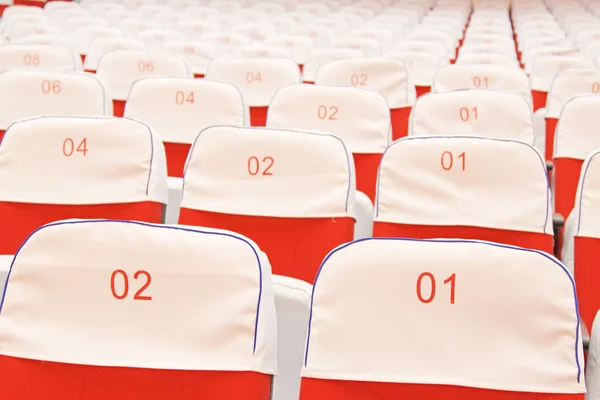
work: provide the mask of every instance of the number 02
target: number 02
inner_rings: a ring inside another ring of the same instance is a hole
[[[110,280],[111,291],[113,296],[114,297],[119,300],[123,300],[128,296],[129,292],[129,279],[127,274],[124,270],[118,269],[112,272]],[[152,300],[152,296],[143,295],[142,293],[150,286],[151,280],[151,276],[148,272],[143,270],[140,270],[135,272],[133,279],[137,280],[142,274],[146,279],[145,283],[137,290],[133,297],[133,300]],[[117,276],[120,276],[123,283],[123,285],[120,295],[117,291],[116,284]]]

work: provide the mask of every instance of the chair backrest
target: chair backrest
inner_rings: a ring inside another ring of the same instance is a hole
[[[600,106],[600,97],[595,95],[580,95],[567,100],[563,107],[556,128],[554,144],[554,173],[555,211],[567,218],[574,206],[575,198],[583,163],[589,154],[600,148],[600,139],[596,128],[600,122],[600,115],[596,112]]]
[[[267,258],[253,242],[236,233],[200,228],[150,224],[129,221],[91,220],[65,220],[46,225],[36,230],[19,249],[13,261],[0,310],[0,372],[3,378],[3,392],[24,400],[40,398],[86,399],[122,397],[134,400],[149,398],[190,398],[199,396],[211,400],[240,397],[256,400],[270,399],[272,376],[276,373],[277,365],[275,309],[270,269]]]
[[[546,105],[546,118],[558,119],[565,104],[572,98],[578,95],[593,94],[600,94],[600,70],[596,69],[568,69],[556,75],[549,90]]]
[[[505,139],[514,139],[533,145],[535,140],[531,105],[520,95],[508,92],[483,89],[474,89],[470,90],[458,90],[440,93],[432,93],[421,96],[413,108],[410,119],[410,136],[458,135],[465,136],[478,136]]]
[[[356,173],[356,188],[370,197],[374,202],[378,167],[381,157],[391,139],[390,110],[384,97],[375,92],[355,87],[308,85],[301,84],[284,87],[277,92],[270,103],[266,126],[270,128],[285,129],[334,134],[342,139],[349,150],[353,155]]]
[[[0,181],[3,189],[0,198],[0,217],[4,223],[0,233],[0,254],[13,254],[25,238],[34,230],[47,223],[66,218],[98,218],[129,219],[160,223],[163,219],[164,206],[167,202],[166,168],[162,143],[151,131],[149,127],[139,122],[128,119],[81,117],[42,117],[14,123],[6,132],[0,146]]]
[[[269,256],[275,274],[299,278],[311,283],[322,258],[337,245],[352,240],[355,210],[355,179],[352,158],[341,139],[334,135],[260,128],[210,127],[199,134],[191,150],[185,170],[179,223],[232,230],[251,237]]]
[[[441,43],[436,42],[413,40],[408,41],[403,41],[397,44],[394,51],[413,51],[425,53],[433,55],[437,58],[446,62],[449,62],[448,53],[447,48]]]
[[[265,126],[268,106],[275,92],[282,87],[301,82],[301,75],[297,64],[290,58],[275,59],[263,58],[218,58],[211,61],[206,72],[205,78],[231,83],[239,87],[243,95],[244,101],[250,108],[250,121],[253,126]]]
[[[69,72],[82,71],[81,57],[63,46],[44,44],[12,44],[0,47],[0,72],[15,68],[39,69],[48,71]]]
[[[129,50],[144,51],[145,47],[143,43],[138,40],[120,37],[102,37],[93,40],[91,43],[84,61],[84,70],[94,72],[97,70],[99,61],[106,53],[116,50]]]
[[[338,48],[324,48],[318,48],[310,51],[303,68],[303,81],[309,83],[314,83],[318,72],[322,66],[334,61],[358,58],[364,58],[365,54],[360,49]]]
[[[96,74],[106,83],[112,97],[114,116],[123,116],[125,102],[132,86],[135,81],[142,78],[155,76],[185,78],[192,78],[193,76],[190,65],[183,57],[173,54],[132,50],[115,50],[107,53],[99,59]]]
[[[444,92],[465,89],[484,89],[499,90],[516,93],[522,96],[531,104],[532,100],[530,84],[527,74],[521,69],[516,67],[505,65],[479,65],[457,64],[447,66],[438,70],[434,79],[432,89],[433,92]]]
[[[495,53],[471,53],[469,54],[459,55],[456,60],[456,65],[502,65],[514,67],[519,67],[519,62],[515,57],[509,56],[505,54]]]
[[[406,51],[394,51],[384,54],[383,58],[395,60],[399,61],[405,65],[408,69],[412,80],[416,88],[417,96],[419,96],[430,91],[437,70],[442,67],[448,64],[447,58],[439,58],[432,54],[418,51]]]
[[[545,92],[549,91],[555,78],[560,72],[572,69],[591,69],[595,67],[593,61],[580,55],[568,56],[552,55],[538,57],[534,60],[530,75],[530,79],[532,91]]]
[[[580,314],[586,326],[590,327],[596,314],[600,308],[600,300],[598,296],[600,274],[598,268],[599,257],[597,249],[600,244],[600,231],[597,223],[600,213],[599,202],[600,196],[600,150],[593,150],[584,161],[582,168],[573,211],[576,225],[574,243],[574,273],[580,305]]]
[[[572,277],[558,260],[542,252],[491,243],[456,239],[446,240],[423,240],[376,238],[352,242],[331,252],[321,266],[313,290],[300,399],[305,400],[345,399],[358,400],[381,398],[412,400],[426,399],[547,400],[583,400],[585,391],[582,340]]]
[[[586,398],[589,400],[596,400],[600,399],[600,376],[599,372],[600,364],[600,317],[598,313],[594,319],[594,321],[591,330],[589,346],[589,350],[586,362],[586,387],[587,391]]]
[[[536,249],[552,253],[553,246],[551,200],[545,165],[539,153],[531,146],[518,141],[473,137],[442,136],[438,137],[409,137],[393,143],[385,152],[380,165],[375,213],[374,237],[389,237],[434,238],[440,237],[484,240]]]
[[[387,100],[391,110],[393,139],[395,140],[408,134],[408,121],[411,109],[416,100],[416,92],[407,67],[399,61],[388,59],[361,58],[363,59],[349,59],[332,62],[324,65],[319,69],[315,83],[319,85],[348,86],[355,86],[376,91],[383,95]]]
[[[16,69],[0,72],[0,90],[4,93],[18,93],[18,96],[3,96],[0,102],[0,137],[12,123],[19,120],[41,116],[60,116],[64,115],[77,116],[103,116],[112,114],[112,106],[106,89],[100,80],[93,75],[82,73],[66,73],[32,70],[20,70]]]
[[[241,92],[235,85],[216,81],[181,78],[163,78],[157,77],[140,79],[134,82],[125,105],[124,116],[141,121],[151,126],[153,130],[164,143],[167,157],[168,176],[182,177],[185,164],[191,145],[201,131],[208,127],[220,125],[231,126],[247,126],[248,109],[243,100]]]
[[[190,64],[195,77],[198,78],[204,77],[209,64],[212,59],[217,58],[217,48],[213,44],[200,42],[178,41],[171,41],[173,42],[168,42],[163,46],[162,51],[179,55],[187,60]]]

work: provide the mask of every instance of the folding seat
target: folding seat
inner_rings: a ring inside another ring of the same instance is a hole
[[[527,75],[522,69],[513,66],[499,65],[482,65],[456,64],[440,68],[437,73],[433,82],[432,91],[438,93],[466,89],[486,89],[506,91],[518,94],[524,98],[531,106],[532,102],[532,98],[529,80]]]
[[[503,65],[508,66],[519,67],[519,62],[516,57],[508,56],[504,54],[494,53],[470,53],[472,54],[459,55],[456,60],[456,64],[469,65]]]
[[[240,58],[272,58],[279,59],[283,58],[292,59],[291,51],[287,48],[283,46],[252,45],[250,46],[242,46],[234,49],[233,57]]]
[[[160,24],[154,21],[138,18],[140,17],[133,17],[124,19],[118,24],[118,28],[122,31],[124,37],[134,39],[138,39],[139,34],[145,30],[152,29],[160,29]]]
[[[176,30],[166,29],[149,29],[141,32],[137,35],[138,40],[142,42],[145,46],[147,50],[152,51],[160,51],[166,43],[176,41],[184,41],[186,38],[185,34]]]
[[[68,49],[74,52],[74,47],[73,42],[71,37],[60,36],[56,34],[26,34],[28,35],[18,38],[12,38],[10,42],[12,44],[21,44],[36,45],[40,44],[49,45],[57,45]]]
[[[309,85],[294,85],[283,88],[276,92],[271,101],[266,125],[268,128],[285,129],[334,134],[343,140],[348,149],[353,155],[356,174],[356,188],[369,197],[372,203],[374,202],[378,168],[382,155],[390,141],[391,133],[389,106],[383,96],[375,92],[354,87]]]
[[[398,61],[386,59],[362,58],[364,59],[350,59],[333,62],[323,65],[318,71],[315,83],[319,85],[338,86],[355,86],[376,91],[382,94],[388,102],[391,111],[392,127],[392,135],[393,141],[408,134],[408,122],[411,110],[416,98],[416,91],[405,65]]]
[[[216,46],[209,43],[182,41],[176,41],[174,42],[168,42],[163,46],[162,51],[165,52],[178,55],[186,59],[190,65],[195,78],[203,78],[211,60],[218,57]]]
[[[352,240],[354,232],[355,204],[355,179],[352,159],[342,140],[333,135],[261,128],[211,127],[201,131],[191,149],[185,171],[179,223],[231,230],[247,236],[258,244],[268,255],[275,274],[288,276],[312,282],[321,261],[329,251],[341,244]]]
[[[313,291],[301,387],[300,400],[435,399],[465,400],[475,399],[504,400],[584,400],[585,384],[582,338],[572,278],[560,262],[541,252],[490,243],[457,239],[445,240],[423,240],[374,238],[350,243],[331,252],[321,266]]]
[[[8,127],[15,122],[24,119],[42,116],[59,116],[63,115],[78,116],[103,116],[112,114],[112,107],[105,87],[94,75],[80,73],[64,73],[48,71],[14,69],[0,72],[0,92],[8,94],[0,98],[0,110],[0,140]],[[10,96],[11,93],[18,93],[18,96]]]
[[[531,73],[533,68],[533,66],[538,58],[542,58],[550,56],[577,56],[581,54],[579,49],[569,42],[570,43],[548,44],[544,44],[533,47],[529,49],[524,54],[522,59],[526,72]]]
[[[106,12],[103,17],[109,26],[114,26],[118,27],[122,21],[128,19],[135,18],[135,15],[133,11],[125,9],[126,10],[115,10]]]
[[[363,28],[351,30],[348,36],[353,37],[367,38],[377,40],[381,47],[383,53],[391,50],[394,48],[396,39],[393,33],[389,29],[377,28],[367,28],[363,27]]]
[[[82,61],[85,61],[85,57],[93,40],[102,37],[107,37],[118,38],[123,36],[121,30],[115,27],[103,26],[85,26],[76,29],[72,34],[75,50],[81,55]]]
[[[366,21],[371,20],[375,17],[376,13],[372,10],[366,7],[354,6],[345,6],[345,7],[340,8],[339,13],[344,14],[350,14],[357,15],[361,17]]]
[[[379,57],[382,53],[382,48],[380,44],[377,40],[369,38],[359,37],[355,37],[347,36],[345,37],[337,37],[333,39],[330,44],[330,48],[335,49],[354,49],[362,51],[366,57]]]
[[[163,53],[132,50],[116,50],[107,53],[99,59],[96,74],[106,83],[112,97],[114,116],[122,116],[126,100],[132,85],[135,81],[142,78],[155,76],[183,78],[192,78],[193,76],[190,65],[184,58],[174,54]]]
[[[264,45],[269,46],[281,46],[290,50],[292,59],[299,65],[301,72],[303,71],[305,63],[307,62],[308,58],[314,47],[312,39],[300,35],[290,34],[280,34],[268,38],[264,40]]]
[[[287,12],[286,11],[286,6],[280,2],[268,1],[262,2],[253,2],[251,6],[252,8],[266,13],[270,15],[275,15]]]
[[[10,5],[7,7],[3,7],[2,12],[3,23],[7,21],[11,18],[17,15],[42,15],[43,13],[42,9],[37,7],[32,7],[21,5]]]
[[[208,19],[211,17],[220,16],[220,11],[214,8],[207,7],[205,6],[196,5],[192,6],[185,7],[183,11],[193,19],[199,20]]]
[[[384,153],[379,172],[374,228],[374,237],[457,238],[484,240],[536,249],[552,254],[553,244],[551,201],[545,166],[538,152],[528,144],[519,141],[468,136],[411,137],[392,143]],[[479,162],[486,171],[494,171],[493,176],[481,173]],[[438,189],[432,191],[431,182],[440,182],[434,186]],[[513,199],[519,199],[518,204]]]
[[[284,276],[274,275],[273,280],[277,318],[277,325],[278,343],[277,348],[278,366],[278,372],[274,379],[273,386],[273,400],[298,399],[300,390],[300,375],[304,359],[304,350],[309,319],[312,285],[300,280]]]
[[[54,24],[59,27],[63,25],[65,21],[70,18],[81,17],[92,17],[91,13],[85,9],[79,8],[64,8],[57,10],[51,14],[51,19]]]
[[[60,29],[54,26],[47,24],[43,23],[27,22],[21,22],[16,24],[10,32],[8,38],[12,42],[33,34],[53,35],[57,36],[61,34]]]
[[[303,35],[312,39],[315,48],[328,48],[330,43],[336,35],[335,31],[333,29],[310,23],[304,22],[306,23],[298,23],[297,30],[296,34]]]
[[[1,29],[3,34],[5,38],[10,38],[12,30],[18,25],[22,23],[28,23],[40,25],[51,25],[52,23],[48,17],[43,14],[18,14],[8,18],[4,18]]]
[[[15,68],[19,68],[38,69],[48,71],[82,71],[81,58],[67,48],[58,45],[28,44],[11,44],[0,47],[0,71],[4,71]]]
[[[599,257],[597,249],[600,238],[597,225],[599,210],[598,188],[600,180],[599,156],[600,151],[594,150],[587,157],[583,164],[574,207],[572,214],[574,230],[574,274],[579,302],[579,313],[586,326],[592,326],[593,320],[600,307],[600,299],[598,295],[598,280],[599,272],[598,265]]]
[[[541,56],[534,59],[530,75],[530,79],[534,104],[534,112],[541,108],[545,107],[549,91],[553,81],[557,74],[568,69],[594,69],[594,62],[582,56],[559,56]]]
[[[0,216],[4,222],[0,235],[0,254],[13,254],[32,231],[45,224],[67,218],[91,218],[128,219],[160,223],[163,219],[163,210],[167,201],[166,168],[162,143],[151,131],[149,127],[137,121],[100,117],[40,117],[14,123],[5,133],[0,151],[0,179],[3,189],[0,205]],[[55,147],[58,151],[47,151]],[[106,152],[100,155],[99,150]]]
[[[408,68],[412,81],[415,85],[417,98],[422,95],[430,92],[435,75],[439,68],[448,64],[448,61],[445,57],[441,59],[432,54],[416,51],[393,51],[383,55],[383,58],[398,61],[402,63]]]
[[[208,7],[215,9],[221,13],[226,14],[231,14],[234,10],[242,8],[241,2],[233,0],[212,0],[208,2]]]
[[[244,58],[219,58],[213,60],[209,65],[205,77],[206,79],[215,80],[231,83],[239,87],[242,92],[244,101],[250,108],[250,122],[252,126],[265,126],[266,122],[268,106],[275,92],[281,87],[302,82],[298,66],[292,59]]]
[[[439,59],[448,62],[450,61],[447,48],[441,43],[426,41],[420,41],[412,40],[410,41],[403,41],[396,45],[394,51],[414,51],[426,53],[431,54],[435,56]]]
[[[600,93],[600,70],[594,69],[571,69],[558,73],[555,77],[548,93],[546,108],[537,111],[545,115],[546,152],[545,153],[547,160],[552,160],[553,156],[554,142],[556,126],[564,106],[570,99],[578,95],[591,94],[596,94]],[[586,152],[582,159],[588,154]]]
[[[461,90],[439,93],[431,93],[420,97],[413,108],[410,118],[409,136],[436,136],[441,135],[464,136],[479,136],[492,138],[518,140],[531,145],[535,145],[535,139],[531,106],[524,98],[517,94],[508,92],[482,89]]]
[[[315,49],[310,52],[302,70],[303,77],[302,78],[304,83],[314,83],[316,79],[317,73],[322,66],[332,62],[340,60],[364,58],[365,56],[364,51],[357,49],[341,49],[343,48],[335,49],[328,48],[324,49]]]
[[[487,43],[468,41],[460,48],[459,53],[459,57],[465,55],[472,54],[491,53],[502,54],[512,58],[516,58],[516,54],[515,50],[514,45],[510,46],[504,43],[500,42],[491,42]]]
[[[20,248],[12,265],[0,314],[0,373],[3,378],[2,390],[4,398],[28,400],[41,399],[87,400],[125,398],[129,400],[187,399],[200,397],[209,400],[242,398],[252,400],[267,400],[271,398],[273,376],[277,373],[277,326],[273,288],[268,260],[258,247],[245,237],[231,232],[201,228],[169,226],[128,221],[94,220],[66,220],[47,225],[35,231]]]
[[[202,36],[202,42],[213,44],[217,49],[219,56],[226,57],[232,56],[235,47],[250,45],[251,41],[249,37],[240,33],[232,32],[210,32]]]
[[[182,177],[189,150],[199,132],[210,126],[247,126],[247,108],[243,101],[242,94],[238,88],[234,85],[222,82],[206,80],[194,80],[182,78],[147,78],[138,80],[133,84],[125,105],[124,116],[141,121],[151,126],[153,130],[164,143],[167,159],[168,175],[174,177]]]
[[[600,116],[597,112],[600,106],[600,97],[593,95],[581,95],[573,97],[566,101],[560,115],[555,133],[554,150],[554,175],[555,212],[560,214],[566,219],[573,209],[582,166],[584,161],[589,154],[600,148],[600,138],[596,133],[597,127],[600,122]]]
[[[178,31],[186,35],[187,39],[194,40],[200,40],[203,35],[207,33],[214,32],[219,32],[221,29],[218,23],[210,21],[200,20],[187,20],[179,23],[177,27]]]
[[[83,67],[86,72],[95,73],[98,67],[99,60],[108,52],[116,50],[129,50],[144,51],[146,48],[143,42],[133,39],[121,37],[102,37],[95,39],[90,43]]]
[[[436,43],[440,43],[444,45],[446,49],[448,57],[451,61],[456,59],[456,49],[455,38],[443,32],[424,28],[426,29],[416,29],[407,34],[406,40],[411,41],[428,41]]]

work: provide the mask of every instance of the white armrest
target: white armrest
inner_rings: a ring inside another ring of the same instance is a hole
[[[278,372],[274,380],[272,400],[285,400],[298,399],[300,391],[300,377],[303,361],[310,309],[310,305],[312,293],[312,285],[300,280],[288,277],[273,275],[273,283],[277,320],[278,341],[277,345],[278,351]]]
[[[372,237],[373,231],[373,220],[374,208],[371,201],[367,195],[357,190],[356,195],[356,209],[357,219],[355,225],[354,240]]]
[[[539,108],[534,114],[533,118],[533,122],[535,138],[535,148],[539,150],[545,160],[545,145],[546,139],[545,135],[546,129],[545,117],[546,113],[546,108]]]
[[[179,216],[180,205],[182,197],[183,180],[182,178],[168,177],[167,183],[168,185],[168,202],[166,210],[165,220],[165,224],[177,224]]]

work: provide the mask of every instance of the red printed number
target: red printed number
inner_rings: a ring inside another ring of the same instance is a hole
[[[58,80],[53,81],[45,80],[42,83],[42,93],[47,94],[48,94],[52,93],[57,94],[61,93],[61,82]]]
[[[592,85],[592,93],[596,94],[600,92],[600,83],[598,82],[594,82]]]
[[[63,154],[65,157],[69,157],[76,153],[81,153],[85,157],[88,151],[86,138],[80,141],[78,145],[75,148],[75,143],[73,139],[69,138],[66,138],[63,143]]]
[[[129,293],[129,279],[127,274],[124,270],[118,269],[112,272],[110,285],[112,294],[116,299],[121,300],[125,299]],[[140,270],[134,273],[133,279],[138,280],[141,276],[145,277],[145,282],[135,293],[132,300],[152,300],[152,296],[148,296],[141,294],[150,286],[151,280],[151,275],[146,271]],[[117,276],[119,276],[122,283],[120,293],[117,292]]]
[[[452,169],[454,164],[454,157],[451,152],[447,151],[444,151],[441,156],[441,164],[443,169],[447,171]],[[458,156],[461,162],[461,168],[463,172],[465,169],[466,164],[465,159],[465,152],[461,152]]]
[[[191,104],[193,105],[195,101],[194,98],[194,92],[191,92],[186,95],[183,91],[177,91],[175,98],[176,104],[178,105],[182,105],[185,103]]]
[[[337,120],[336,116],[338,111],[339,111],[337,106],[332,106],[328,107],[324,105],[320,105],[318,108],[318,118],[322,120]]]
[[[354,86],[365,86],[368,79],[368,75],[362,73],[360,74],[352,74],[351,79],[351,84]]]
[[[251,84],[255,82],[262,82],[262,77],[261,72],[257,72],[255,73],[251,72],[247,72],[246,77],[247,82]]]
[[[40,58],[39,55],[35,54],[33,55],[29,54],[25,54],[24,57],[24,64],[27,66],[33,65],[34,66],[38,66],[40,62]]]
[[[477,120],[478,120],[478,112],[477,107],[475,107],[469,111],[470,110],[466,107],[461,107],[459,113],[460,119],[464,122],[466,122],[472,119]]]
[[[433,273],[425,272],[420,274],[417,280],[416,285],[416,290],[418,299],[424,304],[428,304],[432,302],[435,298],[436,294],[436,281]],[[444,281],[444,285],[450,283],[450,304],[455,304],[455,284],[456,274],[454,273]],[[428,296],[424,298],[423,291],[423,282],[425,279],[429,281],[430,290]]]
[[[476,76],[474,77],[473,78],[473,86],[476,88],[488,88],[488,77],[482,77]]]
[[[152,72],[154,69],[153,62],[151,61],[139,61],[138,64],[138,70],[141,72]]]
[[[274,163],[274,159],[269,156],[263,158],[261,163],[257,157],[253,156],[248,159],[248,170],[249,174],[253,176],[257,175],[262,171],[261,175],[269,176],[274,174],[270,170]]]

